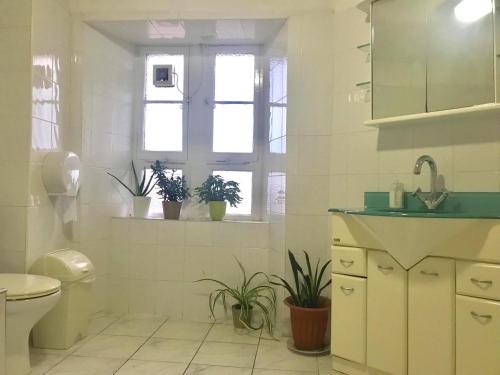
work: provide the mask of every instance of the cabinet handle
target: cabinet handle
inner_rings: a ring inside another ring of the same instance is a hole
[[[348,287],[340,286],[340,289],[345,292],[350,292],[350,293],[354,292],[354,288],[350,287]]]
[[[439,275],[439,273],[435,272],[430,272],[423,270],[422,270],[419,272],[423,275],[427,276],[431,276],[438,277]]]
[[[354,264],[354,262],[355,261],[351,260],[340,259],[340,263],[346,268],[348,268]]]
[[[473,311],[470,312],[470,313],[472,317],[476,318],[477,319],[481,319],[490,320],[492,319],[492,315],[488,314],[485,315],[479,314]]]
[[[384,271],[390,271],[394,270],[394,267],[390,266],[383,266],[379,265],[377,266],[379,270]]]
[[[493,284],[493,281],[491,280],[479,280],[475,278],[471,278],[470,281],[480,288],[483,289],[485,289],[489,287]]]

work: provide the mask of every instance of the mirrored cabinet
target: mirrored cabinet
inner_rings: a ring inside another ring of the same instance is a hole
[[[372,116],[373,120],[467,108],[497,102],[496,85],[500,85],[500,79],[496,79],[497,52],[495,30],[500,30],[498,17],[493,0],[374,0],[371,4],[372,42]]]

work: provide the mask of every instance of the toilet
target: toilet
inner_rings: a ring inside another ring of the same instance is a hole
[[[55,306],[60,297],[61,284],[59,280],[43,276],[24,274],[12,274],[0,273],[0,287],[7,289],[6,318],[6,375],[27,375],[31,370],[29,355],[29,334],[34,325],[38,321],[49,311]]]

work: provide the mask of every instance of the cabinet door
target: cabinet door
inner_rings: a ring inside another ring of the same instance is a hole
[[[332,311],[331,334],[331,342],[332,354],[358,363],[364,364],[366,361],[366,279],[358,277],[348,276],[337,274],[332,274]]]
[[[409,375],[429,374],[436,375],[453,375],[455,364],[455,264],[453,260],[441,258],[427,258],[421,262],[409,271],[408,320],[408,345]]]
[[[373,3],[372,20],[373,34],[372,45],[372,88],[373,92],[372,105],[373,119],[377,119],[402,115],[425,113],[426,111],[426,2],[411,0],[380,0]]]
[[[494,43],[493,6],[488,11],[488,2],[463,1],[457,5],[458,1],[440,0],[428,0],[429,4],[427,83],[427,104],[429,112],[450,109],[495,102],[495,62]],[[482,15],[476,13],[480,10],[482,4],[486,13]]]
[[[407,371],[407,292],[408,282],[407,273],[387,252],[369,251],[368,259],[367,316],[367,366],[396,375],[405,375]]]
[[[496,302],[477,298],[457,295],[456,300],[456,375],[496,375],[500,374],[500,302]]]

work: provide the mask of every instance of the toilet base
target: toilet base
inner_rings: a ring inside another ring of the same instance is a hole
[[[7,301],[6,316],[6,373],[9,375],[25,375],[31,372],[29,349],[29,334],[35,323],[39,320],[56,304],[60,297],[60,292],[58,292],[47,296],[31,299],[15,301]]]

